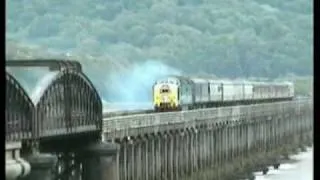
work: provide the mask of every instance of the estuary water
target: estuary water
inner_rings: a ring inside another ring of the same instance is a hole
[[[313,147],[309,148],[308,147],[306,152],[302,152],[296,155],[292,155],[291,158],[295,161],[291,163],[289,163],[281,164],[278,170],[274,170],[273,167],[269,167],[269,171],[266,175],[262,175],[262,174],[263,173],[259,172],[254,173],[256,177],[256,180],[313,180]]]

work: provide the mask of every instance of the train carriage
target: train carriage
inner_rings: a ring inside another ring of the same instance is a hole
[[[209,83],[209,96],[210,102],[220,102],[223,100],[222,93],[223,95],[222,86],[222,82],[220,81],[214,80],[210,80],[208,81]]]
[[[265,92],[265,84],[262,82],[252,82],[253,88],[253,98],[251,99],[255,100],[260,101],[264,99],[266,93]]]
[[[286,97],[286,92],[288,88],[283,83],[279,82],[275,82],[274,84],[275,94],[275,98],[280,99],[282,99]]]
[[[174,78],[176,78],[179,83],[179,89],[178,108],[181,109],[186,109],[194,103],[193,100],[193,85],[192,81],[188,78],[187,78],[180,76],[174,76]]]
[[[291,82],[285,82],[287,85],[289,90],[287,91],[289,91],[288,94],[289,99],[295,98],[294,97],[294,84]]]
[[[244,81],[242,82],[244,86],[244,101],[249,102],[247,101],[251,101],[253,97],[253,84],[250,82]]]
[[[259,97],[263,100],[268,99],[269,92],[269,88],[270,84],[264,82],[260,82],[259,86],[260,88],[260,96],[262,97]]]
[[[222,101],[227,102],[233,101],[234,95],[235,94],[234,83],[230,81],[225,80],[225,81],[222,82],[222,89],[223,97]]]
[[[282,83],[285,84],[283,85],[287,87],[286,88],[285,92],[286,92],[284,96],[284,98],[288,99],[290,99],[288,100],[293,99],[294,95],[294,84],[291,82],[286,81]]]
[[[238,81],[237,81],[233,83],[234,89],[233,97],[233,101],[238,101],[236,102],[244,100],[244,84],[242,82]]]
[[[190,78],[193,83],[193,102],[201,104],[208,103],[210,99],[209,98],[209,82],[207,80],[198,78]]]

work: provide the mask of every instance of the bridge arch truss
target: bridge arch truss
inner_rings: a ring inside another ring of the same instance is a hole
[[[67,69],[62,71],[56,71],[48,73],[38,84],[39,88],[32,94],[36,110],[36,114],[35,114],[37,121],[36,134],[41,138],[57,136],[74,135],[79,133],[92,132],[102,133],[102,103],[100,97],[95,88],[85,74],[80,71]]]
[[[6,137],[6,141],[19,141],[24,139],[28,139],[32,137],[32,127],[34,123],[33,115],[34,111],[34,106],[31,100],[24,89],[14,77],[10,73],[6,72],[6,98],[5,117]]]

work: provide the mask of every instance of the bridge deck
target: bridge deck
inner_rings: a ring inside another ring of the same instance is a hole
[[[280,111],[288,110],[293,113],[299,113],[299,110],[305,106],[312,107],[312,100],[296,100],[293,101],[252,105],[224,107],[178,112],[143,114],[105,118],[103,121],[103,137],[106,139],[122,138],[126,136],[130,136],[141,135],[151,133],[155,133],[177,129],[195,129],[201,126],[206,126],[209,128],[216,125],[236,123],[240,123],[247,120],[248,117],[272,116],[274,115],[281,114]]]

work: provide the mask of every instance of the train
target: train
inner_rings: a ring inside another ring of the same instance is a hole
[[[294,97],[294,84],[288,81],[278,82],[265,82],[241,80],[230,80],[211,78],[205,78],[171,75],[173,76],[167,76],[156,81],[153,85],[153,104],[155,112],[190,110],[200,108],[208,108],[232,105],[241,105],[261,103],[292,100]]]

